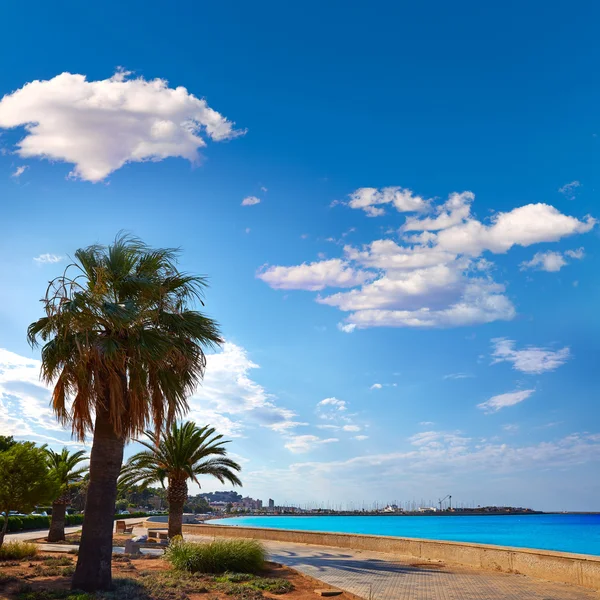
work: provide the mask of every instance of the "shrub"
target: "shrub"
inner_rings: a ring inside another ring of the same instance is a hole
[[[226,540],[217,540],[204,544],[186,542],[179,538],[175,538],[165,552],[165,558],[178,570],[183,570],[191,572],[214,573],[230,572],[235,573],[256,573],[264,569],[265,555],[265,550],[262,544],[255,540],[240,539]]]
[[[0,560],[19,560],[32,557],[36,555],[38,550],[36,544],[25,542],[14,541],[10,542],[7,542],[0,546]]]

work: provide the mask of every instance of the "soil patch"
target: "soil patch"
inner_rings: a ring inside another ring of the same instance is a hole
[[[306,577],[287,567],[273,563],[267,563],[267,568],[258,576],[238,574],[212,575],[184,573],[172,570],[169,564],[160,557],[129,558],[121,555],[114,555],[112,565],[115,590],[109,594],[85,594],[70,591],[70,581],[77,558],[69,554],[43,553],[32,559],[0,563],[0,599],[5,600],[230,600],[257,600],[278,598],[282,600],[314,600],[318,597],[313,590],[326,587],[321,583]],[[350,600],[351,596],[343,594],[338,599]]]

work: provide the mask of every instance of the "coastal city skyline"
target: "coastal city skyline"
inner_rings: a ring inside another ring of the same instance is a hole
[[[228,454],[242,465],[242,496],[300,506],[435,503],[451,493],[458,505],[522,506],[545,511],[598,511],[600,420],[598,401],[600,213],[597,202],[600,87],[590,77],[600,56],[593,19],[583,11],[569,19],[545,4],[533,2],[519,12],[478,18],[480,5],[469,2],[464,14],[442,5],[434,16],[424,6],[390,7],[387,19],[365,7],[344,7],[307,3],[302,12],[272,5],[237,8],[226,33],[200,24],[221,22],[218,6],[191,7],[186,18],[151,5],[144,14],[112,2],[62,15],[35,1],[40,16],[26,34],[7,28],[0,40],[5,56],[12,56],[0,84],[0,200],[2,207],[0,314],[0,434],[55,447],[83,448],[58,421],[50,408],[50,386],[40,383],[40,353],[26,343],[27,326],[42,315],[41,299],[49,280],[61,274],[79,247],[111,243],[122,230],[156,247],[178,247],[182,271],[207,276],[204,312],[219,322],[225,343],[208,356],[204,382],[189,399],[188,419],[213,426],[229,440]],[[209,479],[190,486],[190,494],[229,489]],[[7,7],[13,21],[26,21],[30,5]]]

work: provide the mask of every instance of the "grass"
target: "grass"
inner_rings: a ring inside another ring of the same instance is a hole
[[[27,542],[11,541],[13,542],[7,542],[0,546],[0,561],[11,560],[21,560],[21,559],[34,557],[38,551],[36,544]]]
[[[217,540],[204,544],[186,542],[180,539],[174,539],[165,552],[165,558],[176,570],[194,573],[250,573],[255,574],[264,569],[266,552],[262,544],[255,540],[242,539],[226,540]]]

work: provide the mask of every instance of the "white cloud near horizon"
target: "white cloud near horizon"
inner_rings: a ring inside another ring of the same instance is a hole
[[[533,346],[529,346],[519,350],[515,349],[516,341],[505,338],[495,338],[491,340],[493,349],[492,354],[493,359],[492,364],[507,362],[512,364],[513,369],[526,374],[540,374],[546,372],[552,371],[565,364],[570,357],[570,347],[565,347],[555,350]]]
[[[39,158],[75,165],[69,176],[91,182],[99,182],[127,163],[162,160],[169,157],[185,158],[195,165],[199,160],[199,149],[207,145],[204,138],[221,141],[246,133],[234,130],[233,123],[208,106],[207,102],[188,92],[184,87],[170,88],[164,79],[146,80],[142,77],[128,79],[130,73],[120,69],[110,79],[89,82],[85,75],[65,72],[48,80],[35,80],[0,99],[0,129],[25,128],[25,136],[17,144],[15,153],[23,158]]]
[[[357,328],[392,327],[440,328],[474,325],[515,318],[516,310],[506,291],[505,283],[494,280],[492,272],[495,263],[481,256],[485,252],[502,255],[515,246],[525,247],[541,242],[556,242],[565,237],[589,232],[597,222],[590,215],[581,220],[564,214],[548,204],[531,204],[493,215],[489,223],[483,223],[472,215],[471,208],[475,197],[472,192],[452,193],[445,202],[436,205],[400,188],[389,188],[385,194],[372,188],[361,188],[352,195],[351,207],[365,209],[372,216],[382,210],[380,204],[395,206],[399,211],[419,213],[407,217],[399,231],[400,242],[390,239],[378,239],[359,247],[344,245],[342,258],[325,260],[293,266],[264,266],[256,275],[274,289],[296,289],[320,291],[328,287],[354,288],[316,297],[318,303],[334,307],[349,315],[337,326],[342,332],[351,333]],[[583,251],[578,250],[570,257],[577,258]]]
[[[530,389],[526,390],[523,390],[506,393],[494,396],[484,402],[477,405],[477,408],[483,410],[488,414],[497,412],[502,409],[511,406],[513,406],[529,398],[535,391],[535,389]]]
[[[252,206],[261,203],[261,201],[258,197],[254,196],[246,196],[242,201],[241,205],[244,206]]]

